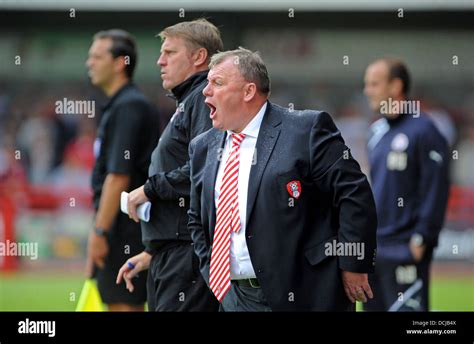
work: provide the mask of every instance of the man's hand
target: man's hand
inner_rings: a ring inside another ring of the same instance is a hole
[[[92,231],[89,235],[88,242],[88,248],[87,259],[86,274],[89,278],[92,275],[93,265],[95,265],[102,269],[105,265],[105,258],[109,251],[109,247],[106,238],[98,235]]]
[[[410,241],[409,247],[412,255],[416,263],[420,262],[422,259],[426,250],[426,245],[418,245],[416,244],[412,241]]]
[[[356,301],[367,302],[367,296],[371,299],[373,298],[373,294],[368,281],[368,277],[367,273],[357,273],[346,271],[342,271],[342,278],[345,292],[350,301],[353,303]]]
[[[139,219],[137,214],[136,209],[140,204],[144,203],[149,200],[147,196],[145,195],[144,191],[144,187],[142,184],[142,186],[136,189],[129,193],[128,197],[127,208],[129,216],[133,220],[138,223]]]
[[[116,284],[120,284],[122,280],[125,280],[126,288],[131,292],[133,292],[134,288],[132,280],[139,272],[145,270],[149,268],[151,259],[152,256],[145,251],[127,260],[123,266],[119,270],[116,280]]]

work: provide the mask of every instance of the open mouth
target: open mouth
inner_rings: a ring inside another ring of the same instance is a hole
[[[210,108],[210,118],[213,119],[215,115],[216,111],[216,107],[210,103],[206,101],[206,105]]]

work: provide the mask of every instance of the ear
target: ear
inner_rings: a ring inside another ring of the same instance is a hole
[[[244,101],[247,102],[251,101],[255,96],[257,92],[257,88],[255,83],[247,83],[244,88]]]
[[[125,56],[120,56],[114,59],[114,70],[116,73],[123,72],[125,73],[126,64],[125,61]]]
[[[399,78],[394,78],[390,83],[390,90],[392,95],[396,97],[403,95],[403,83],[401,79]]]
[[[203,65],[203,64],[207,64],[208,57],[208,53],[206,49],[204,48],[199,48],[193,52],[193,57],[194,61],[193,63],[195,67],[199,67]]]

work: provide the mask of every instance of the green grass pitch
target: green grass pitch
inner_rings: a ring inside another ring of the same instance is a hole
[[[4,273],[0,274],[0,311],[74,311],[79,297],[84,280],[82,276],[69,273],[26,273],[19,272],[8,274]],[[435,311],[474,311],[474,277],[433,277],[431,291],[431,309]]]

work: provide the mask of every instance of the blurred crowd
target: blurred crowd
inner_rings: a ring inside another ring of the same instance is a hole
[[[56,89],[39,84],[29,86],[16,91],[11,88],[0,87],[0,189],[9,193],[14,193],[28,190],[28,186],[47,186],[50,191],[59,194],[65,190],[81,190],[88,193],[90,187],[90,176],[94,162],[93,149],[97,125],[101,112],[101,107],[106,104],[107,100],[103,95],[89,85],[62,85]],[[55,103],[65,98],[72,100],[93,100],[96,107],[96,116],[91,118],[83,114],[57,114]],[[165,95],[160,94],[150,96],[155,99],[163,118],[162,123],[166,123],[174,109],[173,101],[166,99]]]
[[[28,185],[44,185],[59,193],[65,189],[89,190],[89,180],[94,160],[93,153],[93,144],[101,107],[107,101],[104,96],[87,84],[47,85],[39,83],[14,87],[0,84],[0,188],[8,192],[25,190]],[[323,109],[329,112],[334,118],[354,156],[360,162],[363,172],[368,173],[368,166],[366,150],[366,136],[370,125],[376,118],[368,108],[366,100],[361,91],[336,89],[322,85],[315,85],[310,89],[284,85],[273,85],[271,98],[274,102],[286,107]],[[413,99],[420,100],[422,111],[431,117],[453,150],[453,160],[451,166],[451,179],[453,184],[465,187],[474,187],[474,132],[474,92],[463,103],[455,106],[443,106],[433,97],[414,95]],[[174,110],[174,101],[166,96],[158,85],[138,84],[160,111],[161,132]],[[79,114],[56,114],[55,102],[64,98],[75,100],[95,100],[96,114],[94,118]]]

